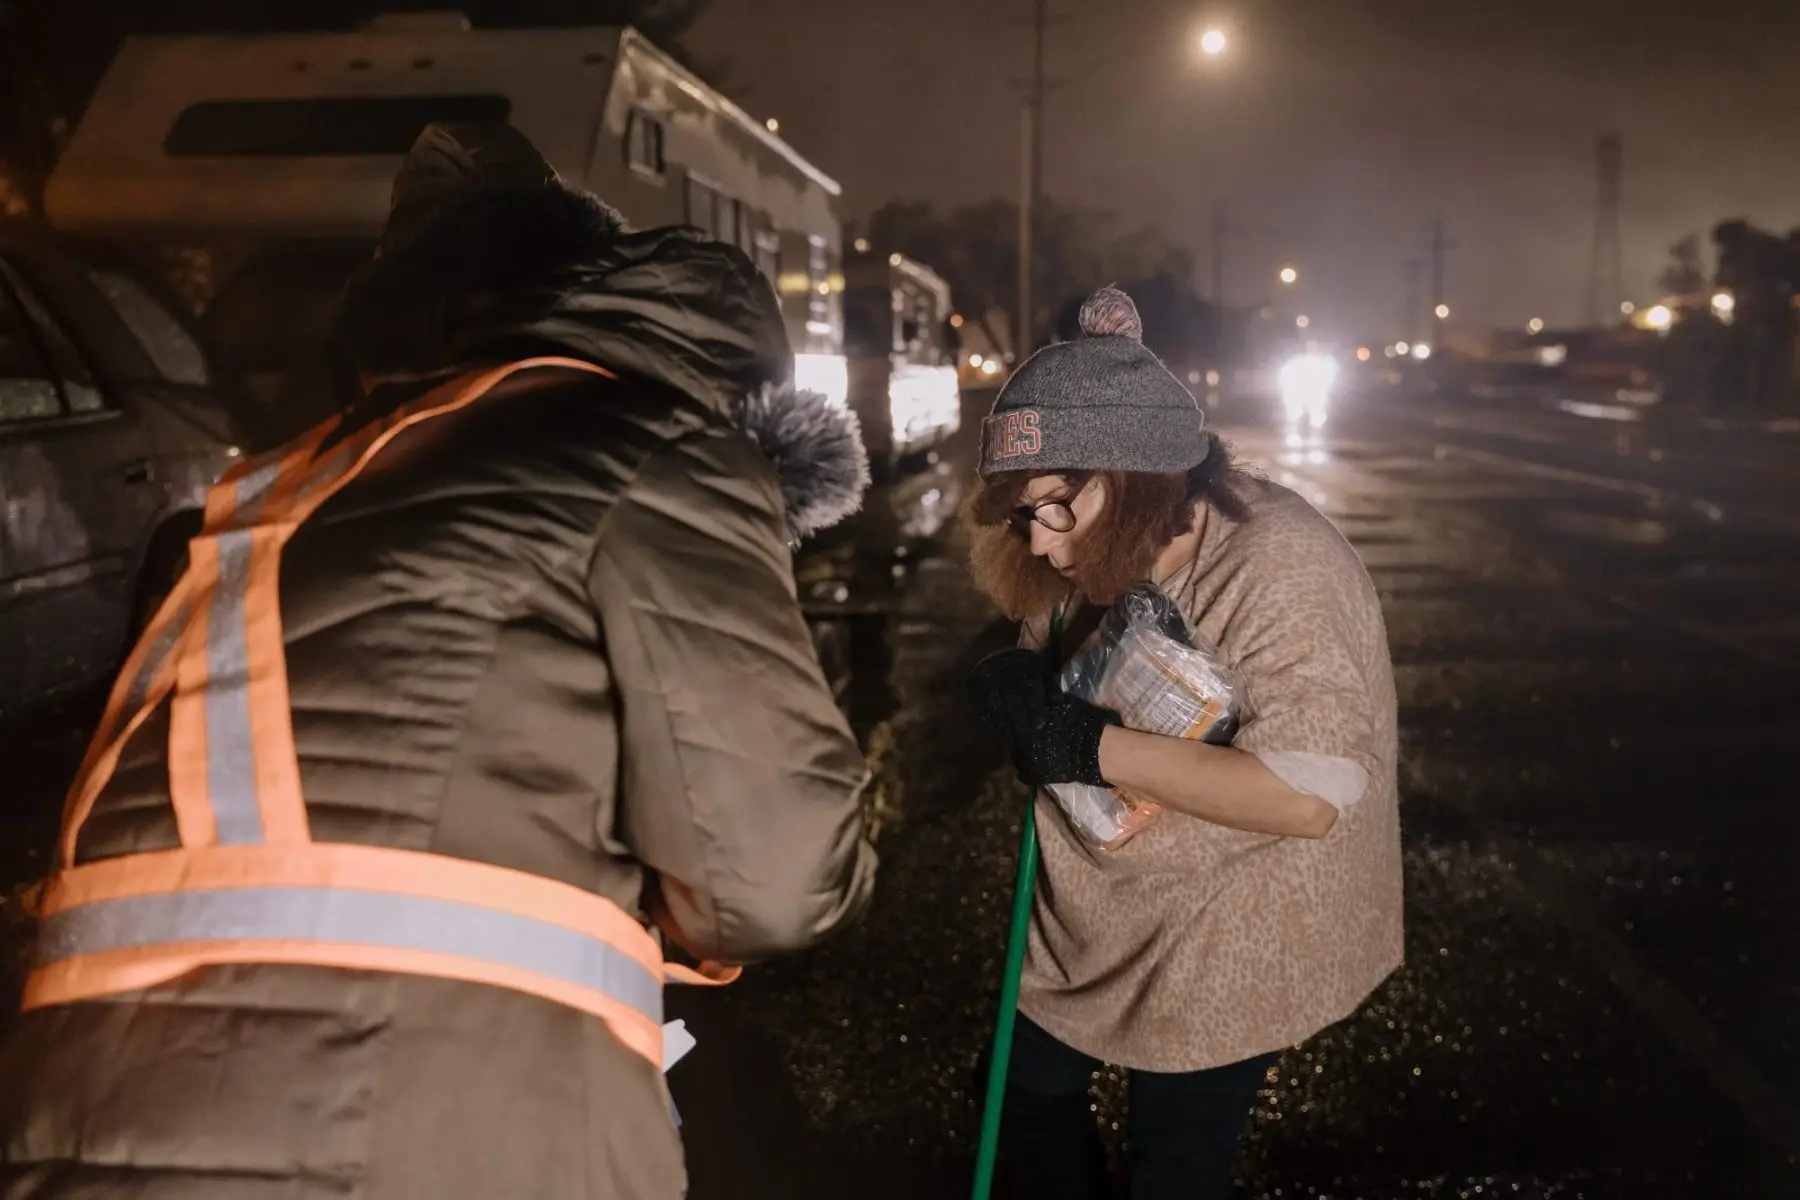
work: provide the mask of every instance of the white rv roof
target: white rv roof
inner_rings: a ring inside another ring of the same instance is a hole
[[[46,190],[46,209],[54,225],[79,231],[277,231],[288,234],[367,236],[380,229],[395,172],[421,119],[506,119],[528,135],[562,175],[584,181],[597,146],[614,69],[627,56],[643,56],[693,100],[740,128],[834,197],[839,185],[753,119],[627,27],[476,31],[387,27],[348,33],[130,38],[112,62]]]

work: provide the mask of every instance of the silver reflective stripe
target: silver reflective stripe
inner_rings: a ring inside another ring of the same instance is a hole
[[[220,845],[261,843],[264,833],[257,798],[255,759],[248,687],[248,658],[244,608],[252,546],[252,532],[235,528],[216,536],[220,576],[211,597],[206,634],[207,682],[204,693],[208,791]]]
[[[267,460],[249,470],[235,482],[234,510],[229,525],[233,528],[243,528],[255,523],[264,502],[280,474],[285,456],[280,452],[273,452]]]
[[[262,507],[280,473],[282,456],[275,454],[237,480],[230,527],[215,536],[220,572],[208,609],[206,656],[208,679],[204,694],[208,788],[219,844],[253,844],[263,842],[264,832],[258,805],[248,686],[248,652],[244,613],[253,540],[250,528],[260,519]]]
[[[344,889],[279,886],[159,894],[98,901],[51,915],[40,922],[35,968],[77,956],[170,943],[240,939],[346,943],[383,948],[431,952],[513,968],[605,994],[661,1024],[662,980],[628,955],[605,942],[554,924],[473,904],[400,894]]]

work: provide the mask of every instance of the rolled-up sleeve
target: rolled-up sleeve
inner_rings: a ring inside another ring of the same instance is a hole
[[[1370,651],[1364,625],[1381,620],[1378,601],[1363,581],[1362,568],[1346,546],[1343,555],[1329,554],[1300,562],[1278,563],[1250,589],[1240,608],[1240,627],[1234,631],[1238,666],[1245,679],[1249,716],[1233,744],[1257,756],[1274,774],[1297,791],[1317,796],[1343,813],[1360,803],[1381,771],[1377,708],[1364,658]]]

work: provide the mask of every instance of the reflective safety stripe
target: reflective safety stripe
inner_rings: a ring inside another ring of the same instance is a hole
[[[74,866],[77,836],[102,788],[110,778],[127,741],[143,723],[172,682],[169,668],[189,617],[188,580],[184,577],[175,585],[129,655],[65,801],[62,832],[59,847],[59,867]]]
[[[662,1017],[661,977],[602,940],[534,918],[490,909],[477,903],[336,888],[247,887],[102,900],[44,918],[33,969],[79,957],[158,945],[178,946],[196,942],[317,943],[413,951],[510,968],[610,997],[660,1024]]]
[[[257,843],[264,839],[263,824],[257,802],[255,750],[249,691],[249,659],[245,621],[245,601],[254,541],[248,529],[232,529],[217,536],[218,578],[212,591],[205,630],[206,686],[204,693],[207,783],[217,842],[228,845]]]
[[[261,523],[271,498],[296,473],[307,455],[276,452],[255,463],[220,490],[228,492],[230,503],[219,516],[213,536],[217,563],[204,626],[206,679],[203,701],[207,749],[205,764],[215,837],[220,844],[251,844],[265,840],[265,829],[257,798],[256,743],[251,717],[250,656],[246,626],[246,604],[256,540],[252,530]]]

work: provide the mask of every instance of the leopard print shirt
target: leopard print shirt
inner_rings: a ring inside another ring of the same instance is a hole
[[[1391,661],[1378,595],[1355,551],[1325,516],[1297,494],[1270,481],[1249,483],[1250,514],[1238,523],[1211,512],[1195,563],[1166,584],[1196,631],[1218,646],[1245,679],[1248,714],[1234,746],[1260,756],[1344,760],[1366,771],[1367,789],[1343,810],[1332,831],[1321,841],[1245,833],[1169,811],[1118,850],[1091,850],[1071,831],[1052,799],[1040,797],[1037,810],[1042,862],[1021,995],[1021,1011],[1064,1043],[1106,1062],[1158,1072],[1184,1072],[1225,1065],[1293,1045],[1349,1015],[1402,960],[1402,881],[1396,777],[1397,719]]]

